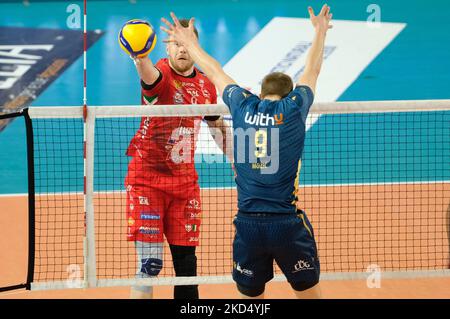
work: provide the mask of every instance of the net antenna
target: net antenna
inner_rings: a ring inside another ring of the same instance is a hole
[[[93,187],[94,175],[94,145],[95,123],[95,119],[88,121],[89,113],[87,105],[87,0],[84,0],[83,29],[83,132],[84,164],[84,187],[83,191],[85,215],[85,235],[83,244],[85,261],[84,266],[84,285],[88,287],[96,287],[96,268],[95,245],[95,223],[93,197],[94,191]]]

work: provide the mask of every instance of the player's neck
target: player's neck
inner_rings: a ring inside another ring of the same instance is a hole
[[[281,99],[282,98],[278,95],[265,95],[267,96],[263,96],[265,97],[261,99],[265,99],[273,101],[276,101]]]

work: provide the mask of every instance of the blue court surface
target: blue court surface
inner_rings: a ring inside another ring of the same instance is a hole
[[[309,130],[301,174],[302,184],[334,184],[450,181],[450,112],[426,113],[411,114],[347,115],[322,116]],[[270,1],[266,0],[172,1],[98,1],[88,0],[88,27],[91,43],[88,51],[87,92],[88,105],[134,105],[140,102],[140,88],[135,69],[129,58],[121,51],[117,42],[117,32],[126,20],[137,18],[146,19],[159,28],[161,16],[168,17],[170,10],[183,17],[196,16],[203,47],[222,64],[226,64],[253,39],[276,17],[307,18],[307,5],[313,5],[317,12],[321,5],[318,1],[290,0]],[[382,23],[395,23],[404,25],[357,73],[349,85],[340,91],[330,101],[450,99],[450,40],[448,15],[450,3],[444,0],[434,1],[411,0],[407,2],[398,0],[377,0]],[[82,1],[31,1],[26,5],[21,1],[2,1],[0,5],[0,53],[5,51],[5,45],[53,45],[58,55],[48,57],[45,50],[35,51],[42,55],[27,73],[16,77],[17,85],[28,86],[39,73],[38,66],[48,59],[67,61],[52,81],[46,84],[31,102],[31,106],[81,106],[83,102],[83,66],[81,29],[70,29],[78,22],[71,16],[79,6],[82,26]],[[17,118],[0,132],[0,194],[27,193],[25,130],[23,120]],[[365,22],[371,16],[370,1],[332,0],[327,2],[333,10],[333,19]],[[122,189],[124,175],[126,171],[126,159],[122,159],[120,167],[107,167],[107,162],[97,164],[96,189]],[[213,170],[228,170],[200,180],[203,187],[232,186],[232,177],[226,164],[214,164]],[[70,187],[64,187],[64,191],[82,191],[83,162],[80,156],[72,168],[76,182]],[[165,47],[160,40],[151,55],[153,62],[165,56]],[[6,80],[5,73],[13,71],[0,54],[0,83]],[[12,89],[2,88],[0,92],[2,105],[14,96]],[[260,54],[270,56],[271,44],[270,38]],[[102,172],[119,170],[116,177],[102,176]],[[133,127],[123,139],[123,147],[135,131]],[[344,74],[337,72],[331,76],[337,83]],[[380,141],[380,136],[369,132],[384,132],[391,132]],[[82,132],[81,120],[75,123],[75,131]],[[279,37],[290,38],[290,34],[280,32]],[[82,148],[70,150],[81,156]],[[198,168],[205,168],[210,164],[200,163]],[[159,39],[166,37],[158,30]],[[46,191],[59,191],[57,186]],[[369,53],[358,50],[355,55]],[[349,54],[346,62],[351,63],[352,58]],[[397,145],[409,145],[403,149]],[[104,144],[111,141],[98,140]]]

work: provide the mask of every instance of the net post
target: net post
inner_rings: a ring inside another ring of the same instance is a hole
[[[35,245],[35,187],[34,164],[34,147],[33,128],[32,121],[28,113],[28,108],[26,108],[22,111],[25,120],[26,132],[27,148],[28,192],[28,260],[27,281],[24,287],[28,290],[32,289],[31,288],[31,284],[34,279]]]

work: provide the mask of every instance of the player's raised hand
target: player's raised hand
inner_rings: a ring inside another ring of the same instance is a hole
[[[195,19],[193,18],[189,19],[189,24],[187,28],[183,27],[176,16],[172,11],[170,14],[173,20],[173,24],[166,19],[161,17],[161,20],[167,27],[161,26],[160,29],[168,34],[169,38],[163,41],[167,43],[170,42],[176,42],[185,45],[197,42],[198,40],[195,34],[194,29],[194,25]]]
[[[325,4],[322,8],[319,14],[316,16],[312,7],[308,7],[308,9],[310,17],[311,22],[316,31],[321,31],[326,33],[328,30],[332,28],[332,26],[330,23],[332,18],[332,14],[330,12],[330,8],[329,6]]]

